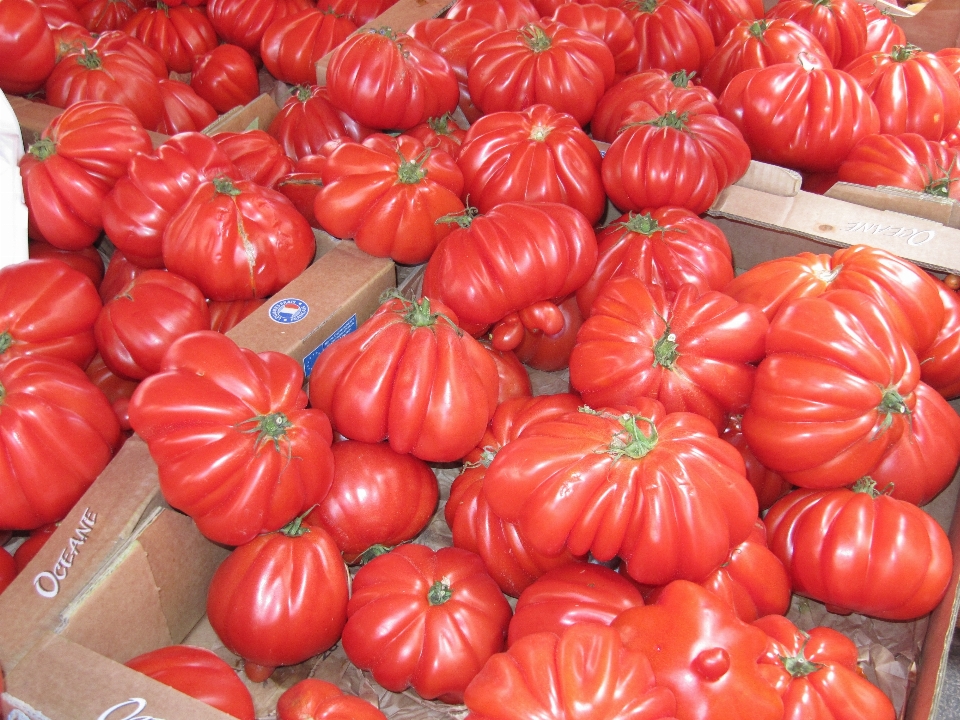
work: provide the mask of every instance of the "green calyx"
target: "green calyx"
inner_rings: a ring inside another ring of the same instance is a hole
[[[293,88],[293,93],[296,97],[298,102],[305,103],[312,98],[312,89],[307,85],[298,85]]]
[[[660,128],[668,128],[683,132],[687,129],[688,113],[679,113],[675,110],[671,110],[657,118],[647,121],[643,121],[637,124],[645,124]]]
[[[749,32],[751,36],[759,40],[763,39],[769,25],[766,19],[759,19],[751,23],[749,27]]]
[[[804,649],[802,646],[796,656],[779,656],[779,660],[783,665],[784,669],[794,678],[803,678],[821,669],[823,664],[810,661],[804,657]]]
[[[221,176],[213,179],[212,181],[217,193],[232,196],[236,196],[241,194],[241,192],[233,183],[229,178]]]
[[[682,89],[688,89],[696,73],[697,72],[688,72],[684,69],[676,71],[670,75],[670,82],[676,87]]]
[[[884,388],[881,401],[877,408],[878,413],[884,416],[879,429],[883,431],[892,424],[895,415],[910,415],[911,411],[907,406],[902,395],[893,387]]]
[[[281,442],[286,440],[286,432],[294,426],[283,412],[275,412],[264,415],[256,416],[238,424],[238,428],[243,432],[256,433],[255,447],[258,451],[265,444],[272,443],[275,449],[279,452],[281,448]],[[243,428],[251,425],[252,427]]]
[[[676,341],[676,336],[670,329],[669,325],[667,325],[664,332],[654,345],[653,349],[654,355],[654,365],[658,365],[668,369],[673,368],[679,356],[678,344]]]
[[[56,144],[51,138],[43,138],[31,144],[27,151],[31,155],[39,161],[44,161],[56,153]]]
[[[4,385],[0,382],[0,406],[2,406],[5,400],[6,392]]]
[[[957,161],[955,157],[947,168],[938,165],[937,169],[939,174],[935,179],[932,171],[928,168],[926,168],[928,182],[923,191],[925,194],[929,194],[933,196],[946,198],[950,196],[951,185],[958,180],[958,176],[954,176],[953,173],[956,169]]]
[[[427,171],[423,166],[431,152],[432,148],[427,147],[420,155],[412,160],[406,159],[398,149],[398,154],[400,158],[400,163],[398,167],[398,182],[402,184],[416,184],[422,181],[427,175]]]
[[[100,69],[102,66],[102,62],[98,52],[90,48],[85,47],[82,53],[77,58],[77,62],[87,69],[92,70]]]
[[[857,480],[851,488],[854,493],[866,494],[873,498],[879,497],[882,493],[877,489],[875,481],[869,476],[865,476]]]
[[[0,335],[0,354],[3,354],[5,352],[13,345],[14,341],[13,337],[9,331],[3,331]]]
[[[431,130],[438,135],[443,136],[448,136],[452,135],[449,129],[449,125],[451,121],[452,117],[448,111],[439,116],[428,118],[427,123]]]
[[[657,220],[650,214],[635,214],[631,212],[626,222],[620,223],[623,228],[631,232],[647,236],[651,236],[657,232],[663,232],[664,228],[658,224]]]
[[[638,459],[647,455],[656,445],[658,441],[658,434],[653,421],[643,416],[625,414],[618,417],[623,431],[616,434],[608,447],[607,452],[616,457],[628,457],[632,459]],[[649,427],[649,434],[645,434],[640,426],[641,421]]]
[[[313,510],[313,506],[310,509],[294,519],[278,531],[282,534],[288,537],[299,537],[311,531],[310,528],[304,524],[305,517]]]
[[[445,603],[452,598],[452,588],[441,580],[437,580],[430,588],[427,595],[428,602],[430,606],[437,606]]]
[[[921,48],[915,45],[909,43],[904,45],[897,45],[893,47],[890,57],[894,62],[905,62],[921,51]]]
[[[354,564],[362,566],[374,559],[389,552],[392,548],[382,544],[375,544],[360,554]]]
[[[544,32],[543,28],[538,25],[530,23],[519,30],[520,37],[534,53],[540,53],[550,48],[552,44],[551,38]]]
[[[435,221],[435,224],[455,223],[461,228],[465,229],[470,227],[473,221],[479,214],[479,210],[467,204],[464,210],[459,213],[449,214],[442,216]]]

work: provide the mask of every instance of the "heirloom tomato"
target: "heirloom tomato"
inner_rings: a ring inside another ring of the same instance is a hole
[[[601,96],[614,83],[616,72],[613,54],[603,40],[588,32],[548,20],[538,20],[527,24],[518,30],[497,31],[479,42],[468,64],[468,89],[471,100],[485,115],[501,111],[520,111],[537,104],[549,105],[559,112],[569,114],[582,126],[588,123]]]
[[[127,260],[123,252],[115,250],[111,256],[104,275],[104,279],[99,288],[100,299],[105,303],[118,294],[140,273],[146,269]]]
[[[132,380],[141,380],[160,370],[164,353],[173,341],[191,332],[210,329],[210,316],[205,297],[196,285],[172,272],[156,269],[151,269],[138,274],[127,287],[104,305],[94,326],[98,349],[106,365],[117,375]]]
[[[240,545],[261,533],[275,531],[320,501],[326,495],[333,478],[332,435],[329,420],[322,412],[306,408],[307,398],[302,389],[303,372],[296,360],[276,352],[255,353],[239,347],[223,334],[208,330],[188,334],[171,344],[159,372],[140,383],[130,402],[130,422],[135,430],[146,442],[157,465],[161,490],[169,504],[191,516],[207,538],[228,545]]]
[[[618,556],[627,563],[627,573],[641,584],[659,585],[679,577],[701,580],[727,559],[730,549],[748,537],[758,511],[756,495],[745,477],[743,461],[736,449],[720,439],[709,419],[688,412],[666,413],[661,403],[642,397],[636,407],[584,409],[532,425],[520,437],[504,446],[489,465],[483,489],[492,510],[507,522],[515,523],[524,539],[537,551],[554,556],[565,548],[578,555],[589,551],[601,563]]]
[[[337,642],[344,627],[349,593],[349,576],[335,543],[322,528],[302,525],[298,518],[278,531],[259,535],[236,548],[219,566],[211,579],[206,604],[207,616],[211,626],[226,648],[243,659],[245,673],[254,683],[266,680],[277,667],[298,664],[329,649]]]
[[[611,202],[623,212],[667,206],[680,206],[698,214],[707,210],[713,203],[720,191],[737,181],[749,167],[751,152],[740,129],[717,112],[717,108],[693,91],[679,92],[661,88],[630,104],[619,133],[605,153],[601,168],[603,185]]]
[[[0,444],[3,460],[0,470],[0,530],[29,530],[63,519],[108,463],[120,438],[120,427],[108,400],[77,365],[59,358],[25,354],[0,364]]]
[[[503,649],[512,610],[510,606],[476,554],[454,547],[444,547],[437,550],[416,543],[399,546],[364,565],[354,576],[341,642],[344,652],[355,666],[371,672],[377,682],[390,691],[401,692],[410,687],[423,698],[456,704],[462,702],[464,690],[490,656]]]
[[[139,655],[125,662],[126,666],[152,678],[239,720],[255,720],[254,704],[250,692],[231,666],[210,649],[185,645],[171,645]]]
[[[553,21],[592,33],[605,42],[613,55],[616,75],[621,77],[631,74],[637,69],[641,48],[630,21],[622,8],[593,2],[588,3],[566,2],[557,7],[549,19]]]
[[[86,368],[85,372],[87,376],[104,394],[112,406],[124,436],[128,436],[133,433],[129,420],[129,401],[139,382],[121,377],[112,372],[106,365],[103,359],[98,353]]]
[[[284,691],[277,700],[277,720],[386,720],[386,716],[372,704],[358,697],[345,693],[332,683],[316,678],[309,677],[295,683]]]
[[[307,221],[281,193],[249,181],[233,181],[221,176],[201,184],[165,228],[162,240],[163,261],[167,268],[194,282],[209,300],[235,300],[259,298],[271,295],[295,278],[312,262],[315,252],[315,237]]]
[[[29,259],[52,258],[59,259],[74,269],[88,276],[98,290],[102,282],[105,271],[104,258],[94,246],[89,246],[77,251],[60,249],[46,242],[38,240],[29,240],[28,245]]]
[[[223,43],[238,46],[251,56],[259,55],[262,38],[270,24],[286,16],[312,6],[309,0],[248,0],[244,2],[235,2],[235,0],[208,0],[207,5],[207,14],[213,26]]]
[[[87,43],[84,37],[73,43],[73,49],[82,50],[85,45],[104,52],[120,52],[125,55],[143,65],[158,79],[169,77],[169,72],[163,59],[157,51],[147,46],[139,39],[120,30],[110,30],[98,34],[93,42]]]
[[[208,307],[210,315],[210,329],[223,333],[227,332],[264,304],[265,298],[231,301],[208,301]]]
[[[513,351],[496,350],[488,340],[480,338],[481,345],[490,353],[496,364],[500,381],[500,389],[498,395],[498,404],[513,397],[529,397],[533,394],[531,380],[526,368]]]
[[[625,0],[620,6],[625,10],[634,27],[641,49],[637,70],[660,69],[670,72],[685,70],[690,73],[699,73],[703,65],[715,51],[715,43],[710,25],[698,9],[683,0]]]
[[[732,608],[716,595],[692,582],[678,579],[666,586],[654,603],[625,610],[613,623],[625,647],[644,654],[649,658],[658,684],[673,691],[677,702],[675,717],[679,720],[738,720],[748,716],[753,720],[781,720],[784,704],[761,670],[761,662],[767,647],[767,635],[759,629],[738,619]]]
[[[897,328],[916,352],[921,353],[933,342],[943,324],[943,311],[936,285],[928,275],[911,262],[884,250],[866,245],[853,245],[837,250],[831,255],[805,252],[760,263],[732,280],[723,290],[737,300],[758,305],[771,321],[786,301],[800,297],[814,297],[832,289],[851,289],[866,292],[894,318]]]
[[[0,7],[0,90],[7,94],[22,95],[41,89],[56,63],[56,52],[53,35],[41,7],[31,0],[5,0]]]
[[[248,51],[238,45],[227,43],[222,43],[211,50],[199,56],[195,61],[191,71],[190,85],[198,95],[211,104],[219,113],[223,114],[236,107],[247,104],[259,95],[259,77],[255,61]]]
[[[570,384],[589,406],[635,405],[643,397],[658,399],[669,412],[692,412],[705,416],[720,433],[724,428],[729,413],[742,411],[750,399],[756,363],[764,357],[768,321],[756,306],[739,302],[719,291],[701,292],[687,283],[669,295],[663,286],[647,284],[633,276],[610,279],[601,289],[579,331],[570,358]]]
[[[289,199],[308,222],[312,228],[319,229],[320,225],[315,216],[314,209],[316,194],[322,186],[322,169],[326,162],[325,154],[328,149],[332,150],[340,141],[334,140],[325,144],[318,154],[303,156],[296,161],[293,171],[280,178],[274,187]]]
[[[311,405],[326,412],[338,432],[351,439],[374,443],[388,438],[390,447],[401,453],[409,453],[428,462],[458,461],[478,443],[496,406],[500,381],[494,361],[478,342],[458,327],[456,317],[445,305],[425,298],[415,303],[396,296],[384,302],[358,330],[336,341],[319,356],[310,376],[309,392]]]
[[[582,316],[589,316],[591,307],[602,286],[610,279],[627,275],[636,277],[649,284],[661,285],[668,291],[676,291],[682,284],[692,284],[702,292],[724,289],[734,276],[732,252],[723,231],[716,225],[704,220],[685,208],[665,206],[636,213],[626,213],[608,223],[597,234],[599,258],[592,276],[577,290],[576,297]]]
[[[778,499],[794,487],[779,474],[762,465],[747,444],[743,436],[741,424],[743,415],[733,413],[729,418],[726,426],[720,436],[735,447],[740,453],[744,460],[747,473],[747,478],[757,494],[760,511],[765,511]]]
[[[437,478],[427,463],[411,455],[396,452],[386,443],[366,443],[349,439],[333,443],[334,474],[329,491],[304,519],[305,524],[321,526],[333,538],[348,564],[360,564],[390,548],[413,539],[427,526],[438,504],[439,492]]]
[[[867,42],[864,48],[863,53],[885,53],[892,52],[894,46],[907,44],[905,33],[901,27],[895,23],[892,17],[885,8],[882,10],[874,5],[862,4],[861,8],[864,12],[867,19]]]
[[[757,369],[753,393],[742,420],[743,436],[758,460],[792,484],[819,490],[849,485],[870,474],[882,489],[891,483],[892,495],[921,505],[936,496],[952,478],[960,455],[960,418],[941,396],[920,380],[919,362],[885,311],[865,293],[852,290],[834,290],[814,298],[799,298],[784,305],[771,323],[767,339],[767,354]]]
[[[946,283],[938,280],[937,284],[940,296],[945,309],[943,325],[936,339],[920,357],[921,379],[942,395],[948,400],[960,396],[960,298],[955,290],[950,288]]]
[[[919,47],[908,44],[894,47],[889,53],[870,53],[861,55],[844,66],[844,70],[855,78],[871,97],[879,112],[880,132],[889,134],[916,133],[932,141],[939,141],[956,129],[960,118],[960,85],[946,64],[934,53],[922,51]]]
[[[765,67],[784,62],[798,62],[801,56],[812,66],[830,68],[832,64],[819,40],[809,31],[791,20],[783,18],[768,18],[742,22],[732,28],[727,36],[719,43],[715,52],[705,64],[699,80],[718,97],[736,74],[745,70]]]
[[[156,6],[143,8],[127,20],[120,29],[139,39],[146,45],[157,51],[164,60],[169,71],[189,74],[197,57],[215,48],[219,42],[218,36],[205,11],[188,5],[169,6],[162,2]]]
[[[357,25],[344,15],[311,6],[297,12],[275,20],[266,27],[260,42],[260,55],[266,68],[274,78],[293,85],[314,85],[317,81],[316,62],[331,51],[357,29]]]
[[[372,21],[395,4],[396,0],[322,0],[317,7],[348,17],[355,25],[360,26]]]
[[[820,41],[827,53],[833,67],[844,68],[851,62],[863,54],[867,39],[867,27],[866,16],[857,0],[830,0],[826,2],[819,0],[780,0],[766,12],[766,18],[783,18],[792,20],[811,32]]]
[[[921,508],[878,491],[873,479],[863,478],[849,488],[822,490],[797,489],[787,494],[773,505],[764,518],[770,548],[782,561],[790,574],[795,592],[825,604],[830,612],[845,614],[853,612],[892,621],[916,619],[931,612],[943,597],[949,585],[953,561],[951,546],[943,529]]]
[[[455,21],[479,19],[497,31],[508,30],[518,30],[525,24],[538,20],[541,14],[530,0],[458,0],[445,15]]]
[[[423,295],[438,299],[455,312],[463,329],[477,336],[508,315],[538,304],[538,312],[556,322],[549,335],[562,328],[562,315],[556,306],[551,313],[543,304],[561,302],[583,285],[595,267],[597,255],[596,236],[587,218],[575,208],[558,203],[503,202],[484,215],[470,208],[461,217],[447,219],[458,226],[440,243],[428,262],[423,279]],[[530,317],[528,327],[538,327],[537,318]],[[516,344],[523,336],[518,334]]]
[[[289,157],[277,139],[264,130],[256,129],[234,132],[219,132],[213,135],[214,139],[239,172],[240,178],[267,188],[273,188],[280,178],[293,171],[294,159]]]
[[[830,627],[815,627],[807,631],[800,630],[791,620],[779,615],[768,615],[752,623],[768,634],[768,648],[761,660],[761,671],[781,695],[784,703],[784,720],[797,720],[804,718],[835,718],[839,720],[856,720],[867,717],[883,720],[894,720],[896,712],[890,699],[864,676],[858,664],[858,648],[847,636]]]
[[[465,194],[481,213],[487,213],[500,203],[511,201],[546,202],[564,203],[578,210],[593,224],[600,220],[606,209],[606,198],[600,173],[601,152],[572,115],[555,110],[549,105],[537,103],[522,110],[494,112],[481,117],[467,131],[457,157],[457,164],[463,172]]]
[[[430,118],[425,122],[410,129],[405,133],[418,139],[427,147],[436,148],[448,154],[456,160],[459,154],[462,143],[466,135],[466,130],[459,126],[450,113],[445,113],[441,116]]]
[[[296,161],[307,156],[319,154],[327,141],[346,139],[360,141],[372,132],[332,105],[326,87],[311,84],[294,87],[292,94],[285,102],[267,128],[267,132],[277,140],[288,157]]]
[[[146,6],[146,0],[76,0],[77,7],[85,26],[91,33],[98,35],[105,32],[118,31],[127,20]]]
[[[35,354],[62,358],[82,368],[86,366],[96,353],[96,343],[93,333],[94,324],[102,306],[95,287],[86,275],[54,257],[29,260],[0,268],[0,364],[18,356]]]
[[[459,87],[451,66],[444,57],[419,40],[405,33],[395,32],[387,26],[360,31],[349,37],[332,51],[327,68],[326,81],[331,102],[363,125],[380,130],[405,130],[456,108],[460,97]]]
[[[453,545],[479,554],[489,572],[505,594],[516,597],[532,582],[549,569],[579,560],[569,552],[547,555],[533,550],[523,539],[514,525],[503,521],[491,511],[483,490],[484,477],[491,461],[502,447],[517,437],[528,425],[577,410],[579,399],[570,393],[508,399],[499,404],[482,439],[464,459],[466,464],[451,486],[449,497],[444,507],[444,517],[451,530]]]
[[[566,627],[583,623],[596,623],[609,626],[620,613],[632,607],[642,606],[644,602],[640,589],[631,580],[603,565],[585,562],[564,565],[547,571],[520,593],[508,631],[508,648],[523,637],[540,632],[550,632],[560,635]]]
[[[163,232],[170,219],[183,207],[198,185],[223,175],[239,180],[239,171],[211,137],[197,132],[185,132],[169,138],[153,151],[137,155],[129,163],[126,176],[120,179],[105,198],[103,205],[104,230],[120,253],[111,259],[111,264],[119,258],[145,268],[164,268],[162,252]]]
[[[588,716],[593,720],[658,720],[672,720],[676,715],[676,701],[672,692],[657,682],[649,660],[644,653],[628,649],[613,629],[594,623],[585,623],[564,629],[562,633],[539,632],[522,638],[507,651],[493,656],[467,688],[464,701],[469,711],[466,720],[518,720],[523,717],[548,720],[575,720]]]
[[[837,177],[839,181],[855,183],[872,187],[881,186],[899,187],[939,197],[948,197],[960,201],[960,151],[912,132],[899,134],[880,133],[866,136],[856,144],[838,168]]]
[[[749,24],[764,17],[765,13],[764,3],[759,0],[692,0],[691,5],[701,13],[711,29],[716,46],[720,46],[731,31],[740,24],[745,22]]]
[[[880,118],[876,105],[867,93],[850,74],[831,68],[818,68],[801,56],[798,61],[745,70],[733,77],[723,90],[719,100],[719,111],[742,132],[754,159],[809,172],[834,172],[856,143],[867,135],[880,132]]]
[[[189,84],[173,79],[160,79],[158,82],[163,100],[164,109],[163,116],[157,129],[158,132],[165,135],[174,136],[183,132],[200,132],[219,117],[212,105],[198,95]]]
[[[522,327],[523,336],[514,351],[517,358],[524,364],[534,369],[550,373],[568,368],[571,353],[576,341],[577,334],[583,322],[583,317],[579,309],[575,295],[572,295],[556,305],[563,319],[563,324],[559,332],[551,333],[537,327],[526,327],[520,313],[516,313],[516,323]],[[510,327],[504,328],[507,323],[506,319],[498,324],[497,333],[502,337],[502,333],[511,332]]]
[[[335,237],[354,240],[358,248],[375,257],[389,257],[398,263],[412,265],[426,262],[442,239],[452,231],[452,224],[441,220],[463,212],[463,175],[455,160],[445,152],[427,147],[418,139],[404,134],[395,137],[376,132],[359,142],[344,142],[330,152],[322,170],[323,186],[318,190],[314,203],[314,214],[321,227]]]

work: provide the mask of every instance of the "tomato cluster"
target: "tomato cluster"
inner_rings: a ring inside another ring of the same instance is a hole
[[[445,14],[400,32],[388,27],[357,29],[386,10],[387,2],[219,1],[162,4],[85,2],[54,12],[29,0],[0,2],[0,87],[66,107],[21,162],[34,259],[0,271],[0,532],[25,536],[15,557],[0,547],[0,590],[8,583],[133,431],[147,441],[166,500],[212,541],[233,548],[211,581],[206,615],[225,648],[242,659],[246,678],[202,649],[173,645],[127,664],[243,720],[256,716],[248,687],[340,645],[348,658],[387,691],[465,707],[471,720],[517,717],[755,718],[896,717],[892,702],[859,673],[854,643],[826,627],[797,628],[787,616],[794,593],[821,602],[831,611],[904,622],[930,614],[947,591],[954,562],[946,535],[922,508],[949,484],[960,461],[960,418],[946,401],[960,395],[960,302],[954,289],[907,261],[865,245],[761,263],[736,277],[728,239],[702,215],[756,158],[795,168],[823,186],[837,179],[956,196],[960,53],[928,53],[908,44],[890,21],[850,0],[782,0],[769,11],[749,0],[631,0],[603,4],[549,0],[460,0]],[[245,350],[222,334],[302,272],[314,257],[317,229],[402,265],[423,265],[420,292],[386,297],[370,319],[320,354],[309,377],[285,354]],[[270,709],[281,720],[384,717],[374,706],[316,679],[291,686]],[[209,135],[196,130],[259,92],[258,64],[290,88],[289,98],[269,126]],[[565,392],[545,393],[527,370],[551,372]],[[423,533],[430,523],[447,525],[449,542]],[[316,85],[316,61],[328,55],[325,85]],[[448,493],[437,477],[458,469]],[[152,129],[170,135],[154,148]]]

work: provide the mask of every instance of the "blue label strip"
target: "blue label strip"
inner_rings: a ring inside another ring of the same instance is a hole
[[[350,317],[334,332],[304,358],[303,363],[305,377],[308,378],[320,353],[336,340],[349,334],[357,330],[358,326],[356,313]]]

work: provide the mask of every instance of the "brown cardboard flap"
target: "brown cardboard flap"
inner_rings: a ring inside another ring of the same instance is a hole
[[[235,720],[228,715],[63,637],[51,635],[29,653],[19,665],[7,674],[7,693],[28,707],[41,709],[44,716],[52,720],[119,720],[136,717],[172,720]]]
[[[379,28],[388,27],[397,32],[405,32],[419,20],[440,16],[453,5],[454,0],[399,0],[383,13],[373,20],[361,26],[355,32],[363,32],[372,28]],[[333,50],[319,59],[316,65],[317,73],[317,85],[326,85],[326,70]]]
[[[931,270],[945,272],[960,271],[960,231],[926,219],[886,210],[879,210],[802,191],[791,197],[783,197],[761,190],[735,185],[725,189],[708,212],[710,216],[731,219],[813,239],[837,247],[865,244],[885,249]]]
[[[272,121],[280,110],[275,100],[268,94],[261,94],[251,102],[229,111],[203,129],[203,133],[211,136],[221,132],[241,132],[251,129],[258,129],[266,131]]]
[[[936,197],[926,193],[888,186],[869,187],[851,183],[837,182],[823,194],[829,197],[880,210],[890,210],[935,221],[951,228],[960,228],[960,203],[950,198]]]
[[[737,182],[735,186],[759,190],[780,197],[795,197],[800,190],[802,177],[795,171],[767,163],[756,161],[751,161],[747,171]]]
[[[894,22],[903,29],[908,42],[931,52],[950,47],[956,47],[960,42],[960,0],[931,0],[919,13],[893,17]]]
[[[143,519],[163,503],[159,488],[156,467],[144,442],[136,435],[128,440],[38,553],[0,596],[0,664],[7,670],[11,670],[34,643],[59,625],[61,612],[85,587],[107,561],[124,547]]]

